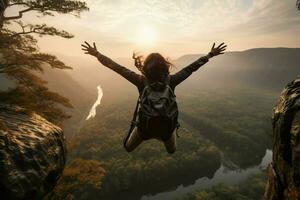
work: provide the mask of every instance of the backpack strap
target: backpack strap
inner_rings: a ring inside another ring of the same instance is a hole
[[[123,144],[125,148],[126,143],[130,136],[132,132],[135,127],[136,125],[137,127],[137,119],[138,111],[140,100],[140,98],[138,98],[134,113],[133,118],[131,122],[130,128],[126,137],[124,140]]]
[[[144,87],[141,93],[140,94],[139,99],[140,101],[141,97],[143,97],[146,92],[146,90],[150,87],[150,83],[146,77],[145,77],[143,81],[144,85]]]
[[[145,88],[144,88],[142,93],[138,99],[137,102],[134,113],[133,118],[131,122],[130,128],[126,137],[124,140],[123,144],[125,148],[126,143],[130,136],[133,130],[137,125],[138,122],[137,121],[138,112],[140,101],[140,97],[144,94],[146,90],[150,85],[150,84],[146,77],[144,80],[144,82]],[[165,83],[169,88],[170,80],[170,76],[168,75],[165,81]],[[176,129],[176,133],[178,137],[177,131]],[[177,130],[179,127],[180,126],[177,126]]]

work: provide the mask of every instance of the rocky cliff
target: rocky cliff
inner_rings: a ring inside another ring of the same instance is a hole
[[[65,142],[62,130],[49,122],[40,116],[35,114],[26,113],[26,111],[21,108],[0,104],[0,189],[1,199],[40,199],[50,191],[53,189],[63,170],[65,163]]]
[[[283,91],[277,105],[274,109],[273,118],[273,160],[268,170],[268,174],[269,178],[264,198],[267,200],[300,200],[300,76],[295,81],[291,82]]]

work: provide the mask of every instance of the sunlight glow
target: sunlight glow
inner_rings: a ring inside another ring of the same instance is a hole
[[[157,39],[157,35],[155,31],[152,27],[148,26],[146,26],[141,29],[140,29],[138,34],[137,37],[137,41],[136,41],[138,45],[143,46],[151,46],[155,45]]]

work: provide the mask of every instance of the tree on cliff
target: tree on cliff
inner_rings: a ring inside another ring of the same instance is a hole
[[[46,85],[47,82],[37,76],[37,72],[43,72],[44,67],[48,67],[60,69],[71,69],[71,67],[67,66],[53,55],[40,52],[37,45],[37,39],[33,36],[57,36],[69,39],[74,36],[63,30],[59,30],[46,24],[30,24],[22,22],[22,17],[27,13],[31,12],[39,17],[48,16],[53,16],[56,14],[71,14],[77,16],[82,12],[89,9],[84,1],[70,0],[0,0],[0,73],[13,80],[15,84],[14,88],[0,92],[0,101],[21,106],[42,115],[50,121],[57,123],[68,117],[62,109],[64,107],[72,107],[68,99],[56,93],[49,90]],[[19,10],[17,15],[7,16],[6,11],[11,8]]]

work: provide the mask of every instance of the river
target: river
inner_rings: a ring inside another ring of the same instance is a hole
[[[193,184],[186,186],[180,185],[174,190],[164,192],[153,195],[144,195],[140,200],[157,200],[174,199],[182,197],[191,192],[197,189],[205,189],[220,184],[218,183],[223,183],[229,185],[233,185],[238,183],[241,181],[245,180],[250,176],[258,173],[267,168],[268,164],[272,161],[272,150],[267,149],[265,154],[260,164],[256,166],[245,169],[230,170],[222,165],[220,167],[215,173],[213,177],[210,179],[206,177],[202,177],[196,180]]]
[[[99,85],[98,87],[97,85],[98,96],[95,102],[90,110],[89,114],[86,119],[87,120],[88,120],[95,117],[96,115],[96,111],[97,107],[101,104],[101,100],[103,96],[103,91],[101,87],[101,85]]]
[[[239,169],[231,170],[221,165],[219,169],[215,172],[212,178],[202,177],[197,179],[193,184],[185,186],[181,185],[177,186],[177,188],[173,190],[162,192],[154,195],[148,194],[141,197],[141,200],[157,200],[174,199],[182,197],[191,192],[198,189],[205,189],[223,183],[229,185],[233,185],[238,183],[241,181],[245,180],[250,176],[258,173],[267,168],[268,164],[272,161],[272,150],[267,149],[263,158],[262,159],[260,164],[246,169]],[[96,111],[97,107],[101,104],[101,100],[103,96],[103,92],[100,84],[97,88],[98,92],[98,96],[95,102],[90,110],[89,114],[86,120],[96,117]]]

